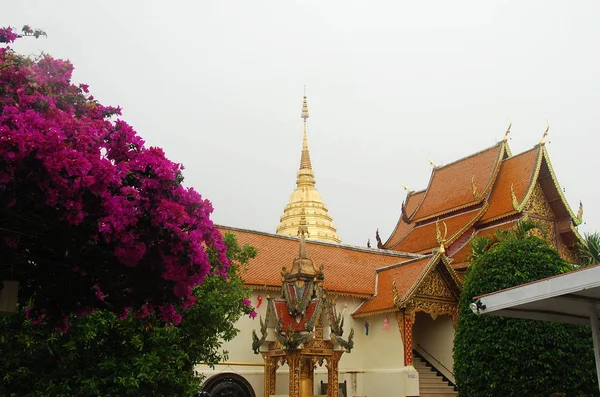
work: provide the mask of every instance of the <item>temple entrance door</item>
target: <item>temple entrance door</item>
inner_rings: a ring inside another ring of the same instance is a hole
[[[453,378],[453,345],[455,330],[453,317],[448,315],[433,316],[422,311],[415,313],[415,317],[412,334],[413,338],[412,345],[414,351],[428,362],[445,376]]]

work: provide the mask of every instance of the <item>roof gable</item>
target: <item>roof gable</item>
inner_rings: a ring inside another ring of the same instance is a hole
[[[445,256],[439,252],[434,255],[378,270],[378,285],[377,294],[371,299],[359,306],[353,314],[355,318],[395,311],[405,306],[415,298],[433,298],[457,302],[459,296],[461,282]]]
[[[415,222],[421,221],[472,205],[482,201],[491,187],[505,153],[505,142],[501,142],[496,145],[447,165],[434,168],[429,185],[421,202],[411,220]]]
[[[482,223],[490,222],[495,220],[515,213],[516,211],[513,205],[512,194],[521,202],[528,192],[531,185],[537,175],[537,171],[541,157],[541,152],[538,146],[525,152],[502,161],[499,173],[497,177],[488,200],[489,206],[488,210],[481,219]]]

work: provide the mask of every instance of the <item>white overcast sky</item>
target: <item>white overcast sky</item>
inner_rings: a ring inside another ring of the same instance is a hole
[[[171,160],[184,163],[186,182],[215,204],[214,222],[273,233],[294,186],[301,148],[301,99],[303,85],[308,85],[310,149],[318,187],[344,243],[364,245],[378,227],[384,240],[394,228],[405,196],[402,183],[415,190],[426,188],[431,170],[427,157],[441,165],[489,146],[502,138],[510,117],[513,122],[511,146],[514,154],[538,144],[548,120],[551,126],[548,149],[560,182],[575,212],[580,198],[585,206],[583,232],[600,230],[600,189],[595,175],[600,171],[599,143],[600,121],[600,1],[535,0],[519,1],[282,0],[118,1],[1,0],[0,25],[42,27],[48,34],[47,40],[23,39],[13,47],[21,53],[46,53],[73,61],[75,68],[74,81],[88,83],[93,94],[104,104],[123,106],[125,118],[149,144],[163,147]]]

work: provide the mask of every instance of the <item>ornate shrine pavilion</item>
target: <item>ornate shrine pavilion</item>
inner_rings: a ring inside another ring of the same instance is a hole
[[[274,234],[221,226],[220,231],[234,233],[240,243],[254,246],[258,252],[243,275],[246,284],[253,287],[253,300],[261,319],[242,318],[236,325],[241,331],[238,337],[225,345],[230,360],[213,369],[201,366],[197,369],[208,377],[205,387],[216,396],[229,391],[239,396],[306,396],[317,395],[386,397],[391,396],[455,396],[452,352],[462,275],[469,265],[469,243],[473,237],[493,234],[495,230],[511,228],[522,217],[534,218],[546,226],[550,242],[566,260],[575,262],[575,243],[582,240],[576,228],[582,221],[583,206],[575,213],[568,204],[555,176],[545,144],[548,128],[539,143],[529,150],[513,156],[508,144],[509,127],[502,142],[444,166],[434,166],[425,190],[407,192],[396,227],[384,243],[377,234],[377,248],[342,245],[327,209],[317,189],[309,151],[307,133],[308,106],[305,95],[302,107],[303,129],[301,158],[296,185]],[[352,354],[340,354],[334,378],[328,366],[319,366],[319,353],[310,351],[314,342],[333,351],[336,339],[353,341]],[[315,292],[309,298],[316,306],[319,301],[336,320],[322,314],[311,320],[309,310],[298,311],[296,305],[307,287]],[[286,348],[286,327],[309,338]],[[343,318],[353,337],[335,326]],[[253,330],[259,330],[252,341]]]

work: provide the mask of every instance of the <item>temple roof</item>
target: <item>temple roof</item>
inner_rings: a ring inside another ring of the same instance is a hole
[[[377,290],[373,298],[363,303],[352,315],[358,317],[369,314],[377,314],[398,311],[394,303],[394,298],[393,285],[395,281],[399,293],[405,294],[414,284],[432,259],[431,255],[420,259],[416,259],[402,263],[400,265],[378,270],[377,273]]]
[[[343,295],[370,297],[375,293],[375,277],[376,269],[410,260],[422,256],[394,251],[364,248],[340,244],[306,240],[306,248],[309,257],[314,261],[316,266],[324,265],[324,272],[326,276],[324,283],[324,289]],[[225,226],[217,226],[222,233],[230,232],[236,235],[240,245],[250,245],[257,249],[258,255],[249,262],[247,271],[241,275],[247,285],[262,287],[281,287],[281,270],[283,266],[289,267],[293,260],[298,254],[299,238],[289,237],[255,231],[233,228]]]
[[[432,255],[377,270],[377,292],[373,298],[365,302],[356,309],[352,315],[356,318],[396,311],[407,304],[427,281],[427,277],[433,272],[437,270],[445,276],[444,278],[450,281],[455,290],[454,298],[458,300],[458,288],[460,288],[461,283],[456,273],[450,265],[445,255],[438,251]]]
[[[434,167],[428,187],[424,192],[409,193],[403,205],[400,217],[394,230],[383,247],[389,249],[427,254],[437,247],[435,228],[436,220],[447,225],[448,232],[445,244],[450,257],[461,256],[472,237],[478,235],[479,230],[515,221],[531,211],[532,196],[544,197],[552,211],[557,223],[557,231],[563,244],[570,246],[581,239],[575,227],[581,223],[582,205],[576,215],[567,202],[555,176],[544,141],[525,152],[512,156],[506,139],[496,145],[442,167]],[[464,257],[453,264],[463,266]],[[421,200],[413,211],[416,199]]]
[[[303,134],[300,166],[297,175],[296,188],[290,196],[288,204],[284,207],[284,212],[280,219],[280,223],[276,229],[276,233],[285,236],[296,236],[303,210],[305,215],[308,232],[307,238],[313,240],[333,242],[339,243],[341,240],[329,214],[328,210],[315,186],[316,182],[314,177],[308,144],[307,131],[307,120],[309,116],[306,95],[304,95],[301,117],[303,118]]]
[[[516,213],[511,200],[511,187],[519,202],[523,199],[528,189],[535,177],[536,164],[540,154],[539,146],[507,159],[503,161],[497,178],[488,200],[489,206],[489,210],[481,217],[481,222],[487,222],[492,221],[501,217]]]
[[[439,243],[436,239],[436,223],[433,221],[426,224],[420,225],[416,227],[402,240],[393,248],[396,250],[406,252],[413,252],[430,251],[435,248],[439,247]],[[465,230],[476,222],[485,208],[478,208],[465,212],[444,218],[444,222],[447,228],[447,234],[446,238],[450,244],[465,231]]]
[[[428,187],[425,192],[424,196],[415,213],[410,219],[417,222],[437,216],[481,202],[492,184],[505,152],[505,142],[501,142],[489,148],[444,166],[434,167]]]

